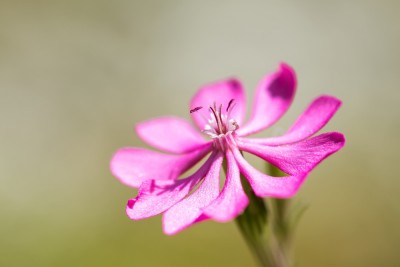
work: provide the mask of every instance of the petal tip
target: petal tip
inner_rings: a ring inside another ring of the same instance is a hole
[[[289,107],[294,98],[297,85],[297,80],[295,72],[292,67],[285,63],[281,63],[277,71],[271,75],[268,75],[265,79],[265,81],[269,81],[267,89],[268,87],[269,92],[273,98],[284,100],[288,104],[285,108]]]
[[[330,102],[331,104],[336,106],[336,109],[340,107],[342,105],[342,101],[338,98],[334,96],[328,95],[321,95],[315,100],[317,101],[326,102]]]
[[[113,155],[110,161],[109,167],[110,169],[111,174],[115,177],[122,183],[130,187],[136,188],[140,186],[140,182],[133,179],[130,179],[125,176],[123,168],[124,169],[126,164],[123,159],[123,154],[133,149],[129,147],[125,147],[117,150]]]
[[[345,135],[339,132],[334,132],[333,135],[333,139],[336,143],[340,143],[342,145],[339,148],[339,149],[343,147],[345,145],[346,141]]]
[[[129,219],[133,220],[137,219],[134,215],[133,208],[135,204],[136,200],[137,199],[129,199],[127,202],[125,210],[126,214],[127,215]]]
[[[127,204],[127,208],[132,209],[136,201],[136,199],[131,199],[129,200],[128,200]]]
[[[286,77],[284,78],[292,80],[293,83],[296,84],[296,74],[293,67],[292,67],[288,64],[284,62],[281,62],[279,65],[279,71],[281,75],[286,75]]]
[[[227,78],[227,83],[232,89],[237,90],[242,90],[242,85],[239,79],[235,78],[236,77],[232,77],[228,79]]]
[[[343,133],[337,132],[331,132],[323,134],[321,136],[325,135],[325,136],[330,138],[333,142],[338,143],[345,142],[345,137]]]
[[[134,131],[141,140],[144,140],[143,127],[145,124],[146,126],[147,121],[141,121],[143,122],[136,123],[133,127]]]
[[[294,72],[293,68],[288,64],[285,62],[280,62],[279,67],[280,70],[285,70],[289,71]]]
[[[167,223],[166,222],[165,215],[164,213],[162,223],[162,227],[164,234],[171,236],[175,235],[181,230],[179,229],[178,229]]]
[[[109,165],[110,171],[112,175],[123,182],[120,176],[120,172],[119,170],[120,166],[119,157],[120,159],[120,154],[126,150],[126,148],[120,148],[122,149],[118,149],[112,156]]]

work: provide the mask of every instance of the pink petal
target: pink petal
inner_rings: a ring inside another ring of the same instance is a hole
[[[247,179],[256,195],[260,197],[288,198],[293,196],[298,190],[305,179],[306,175],[291,176],[283,177],[274,177],[264,174],[260,172],[249,164],[242,156],[238,150],[235,150],[234,153],[235,158],[239,166],[240,171]]]
[[[315,167],[324,159],[344,146],[345,140],[343,134],[335,132],[328,133],[322,134],[307,140],[292,144],[277,146],[270,146],[250,143],[245,141],[245,139],[238,140],[237,143],[240,149],[258,156],[276,166],[289,175],[295,175],[307,173],[311,171]]]
[[[245,136],[262,130],[269,127],[279,119],[287,110],[291,104],[295,94],[296,82],[296,78],[294,70],[289,66],[282,63],[277,71],[265,77],[260,83],[257,88],[254,100],[252,113],[249,121],[241,128],[236,131],[241,136]]]
[[[198,130],[194,129],[186,120],[174,117],[162,117],[143,122],[136,125],[136,131],[141,138],[143,140],[153,147],[169,152],[176,153],[183,153],[191,151],[200,145],[206,142],[201,135]]]
[[[252,143],[270,145],[279,145],[292,143],[300,141],[305,139],[313,135],[319,131],[322,127],[326,125],[341,105],[341,101],[335,97],[329,96],[320,96],[319,98],[315,99],[305,111],[296,121],[292,127],[283,136],[268,138],[247,139]]]
[[[230,100],[234,99],[235,106],[231,113],[231,118],[235,119],[238,124],[240,125],[244,118],[245,114],[246,103],[245,94],[243,88],[239,80],[233,79],[222,81],[207,85],[199,89],[198,91],[192,99],[190,105],[191,110],[192,110],[198,107],[203,107],[195,112],[191,113],[194,121],[202,131],[203,130],[207,119],[209,119],[210,115],[209,107],[214,105],[214,102],[218,108],[222,104],[222,113],[226,112]]]
[[[137,187],[145,180],[174,180],[204,157],[212,148],[212,144],[208,143],[189,153],[178,155],[170,155],[139,148],[122,148],[115,153],[110,163],[110,167],[113,174],[115,176],[122,182],[128,186]]]
[[[128,217],[135,220],[151,217],[163,212],[184,198],[201,180],[206,174],[215,158],[216,154],[214,152],[205,163],[192,175],[184,179],[178,180],[148,180],[143,182],[140,187],[138,196],[134,199],[131,199],[128,203],[126,210]]]
[[[210,205],[206,207],[203,211],[207,216],[217,221],[222,222],[226,222],[231,220],[238,216],[241,212],[242,213],[248,204],[248,198],[243,190],[241,182],[239,169],[231,151],[228,150],[226,154],[228,167],[225,184],[222,191],[218,197]]]
[[[163,228],[165,233],[171,235],[176,233],[188,227],[198,221],[202,220],[201,216],[202,214],[202,208],[208,206],[212,201],[216,199],[219,193],[219,176],[223,158],[221,154],[218,154],[211,166],[204,180],[197,190],[183,200],[177,203],[164,213],[163,218]]]

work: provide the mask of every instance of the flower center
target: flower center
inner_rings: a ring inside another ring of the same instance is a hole
[[[229,101],[226,109],[223,110],[221,103],[218,108],[215,102],[212,106],[209,106],[209,117],[204,119],[206,123],[202,132],[206,134],[212,138],[214,142],[214,148],[224,151],[232,145],[236,145],[235,138],[235,132],[239,127],[235,119],[231,117],[231,113],[235,106],[234,99]],[[193,113],[203,108],[202,107],[196,107],[189,112]]]

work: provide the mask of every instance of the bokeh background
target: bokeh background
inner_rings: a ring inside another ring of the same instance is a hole
[[[124,186],[110,174],[108,165],[113,152],[124,146],[144,146],[133,131],[133,124],[146,119],[168,114],[189,118],[188,101],[198,87],[206,83],[232,76],[242,79],[247,88],[249,104],[256,84],[263,75],[276,69],[281,60],[291,64],[297,71],[299,86],[294,104],[284,118],[266,135],[285,131],[313,98],[321,94],[335,95],[343,100],[344,105],[324,131],[340,131],[346,134],[347,144],[343,150],[328,159],[312,173],[296,199],[308,203],[309,207],[298,228],[295,243],[295,253],[298,266],[317,267],[360,266],[399,266],[400,222],[398,158],[400,130],[400,26],[400,3],[396,1],[182,1],[177,0],[159,1],[92,0],[2,1],[0,8],[0,266],[257,266],[233,223],[221,224],[210,222],[202,223],[172,237],[162,234],[161,217],[135,222],[128,219],[124,212],[126,200],[136,195],[136,190]]]

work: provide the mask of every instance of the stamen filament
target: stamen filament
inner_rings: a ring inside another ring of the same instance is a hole
[[[219,114],[218,112],[220,124],[222,128],[222,132],[220,133],[225,133],[227,129],[226,130],[226,126],[224,122],[223,124],[222,115],[222,103],[219,107]]]
[[[216,102],[209,106],[209,118],[204,117],[204,112],[198,112],[199,115],[205,122],[202,132],[210,137],[214,140],[214,148],[221,151],[225,151],[231,147],[237,146],[236,141],[236,136],[235,131],[240,127],[237,123],[234,118],[231,118],[231,113],[236,104],[233,98],[228,103],[225,113],[222,113],[223,105],[220,103],[218,107]],[[192,109],[190,112],[191,114],[203,108],[201,106]]]

